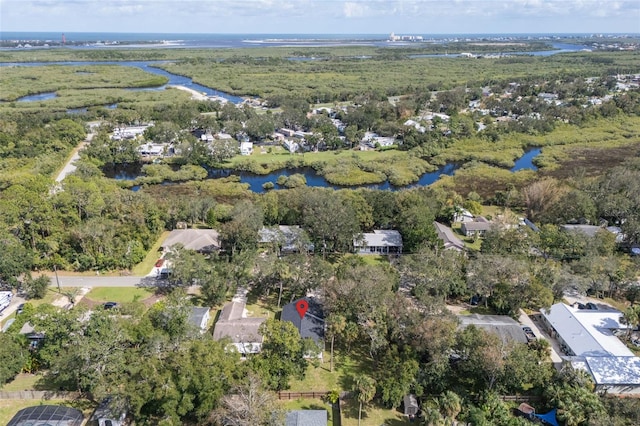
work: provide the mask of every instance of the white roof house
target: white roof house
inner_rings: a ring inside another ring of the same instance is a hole
[[[401,234],[395,230],[374,230],[373,233],[364,233],[361,240],[354,240],[354,247],[359,254],[398,254],[402,252],[403,243]]]
[[[568,356],[562,357],[570,362],[573,368],[585,370],[591,375],[596,386],[595,391],[613,394],[640,394],[640,358],[635,356],[611,331],[626,328],[620,321],[622,313],[612,308],[603,310],[579,309],[559,303],[554,305],[548,310],[541,310],[543,318],[543,323],[554,337],[560,342],[563,350]]]
[[[575,308],[561,303],[553,305],[549,310],[541,310],[545,323],[555,337],[557,337],[566,352],[572,356],[610,356],[625,357],[634,356],[630,349],[614,335],[611,330],[625,328],[620,322],[621,312],[614,310],[592,310]]]
[[[240,147],[240,151],[241,155],[251,155],[253,151],[253,143],[251,142],[241,142]]]

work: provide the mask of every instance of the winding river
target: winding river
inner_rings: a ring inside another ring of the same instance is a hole
[[[436,171],[423,174],[417,182],[404,186],[394,186],[388,181],[378,184],[351,186],[341,186],[332,184],[310,167],[306,167],[277,170],[265,175],[261,175],[229,169],[208,169],[207,179],[214,179],[232,176],[238,176],[241,183],[247,183],[251,191],[257,193],[267,192],[263,185],[270,182],[274,184],[274,189],[284,189],[276,183],[280,176],[290,176],[296,174],[304,175],[307,187],[320,187],[338,189],[348,189],[364,188],[395,191],[407,188],[426,186],[433,184],[443,175],[450,176],[459,168],[461,164],[452,162],[440,167]],[[142,175],[142,164],[122,164],[106,166],[102,170],[106,177],[118,180],[134,180]],[[532,160],[541,153],[541,148],[529,148],[522,156],[515,161],[515,165],[509,170],[513,172],[521,170],[538,170]],[[135,185],[132,190],[137,191],[140,187]]]
[[[244,99],[193,82],[191,78],[173,74],[153,66],[166,61],[136,61],[114,62],[84,61],[67,61],[59,62],[0,63],[0,67],[7,66],[77,65],[75,66],[109,64],[135,67],[154,74],[168,77],[168,85],[181,85],[192,89],[210,96],[218,96],[236,104],[240,103]],[[354,188],[332,185],[322,176],[318,175],[315,170],[309,167],[304,168],[279,170],[266,175],[258,175],[250,173],[225,169],[210,169],[208,178],[217,178],[235,175],[240,176],[240,182],[249,184],[249,188],[254,192],[261,193],[265,192],[263,185],[268,182],[272,182],[275,188],[280,188],[276,182],[279,176],[289,176],[295,174],[303,174],[309,187]],[[420,186],[427,186],[435,182],[443,175],[453,175],[460,165],[456,163],[448,163],[435,171],[423,174],[417,182],[403,187],[394,186],[387,181],[379,184],[359,186],[374,189],[389,190],[393,191],[405,188]],[[141,165],[120,165],[114,168],[104,170],[106,176],[120,180],[135,180],[141,173]],[[540,148],[531,148],[526,151],[523,156],[516,160],[512,172],[528,169],[537,170],[532,160],[541,152]],[[57,97],[56,92],[40,93],[19,98],[17,102],[42,101]],[[166,90],[167,84],[158,87],[148,88],[132,88],[128,90]],[[580,46],[566,45],[559,51],[580,51]],[[522,52],[530,54],[549,54],[558,53],[558,50],[539,52]],[[75,114],[84,112],[85,108],[78,108],[67,112]],[[113,108],[118,106],[113,104],[106,107]],[[134,191],[140,187],[132,187]],[[567,46],[575,49],[569,50]]]

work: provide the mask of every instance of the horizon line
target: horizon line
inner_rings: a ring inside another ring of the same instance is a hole
[[[49,33],[72,34],[76,33],[85,34],[97,33],[108,34],[169,34],[192,35],[292,35],[386,35],[393,34],[400,35],[404,34],[409,35],[422,35],[426,34],[431,35],[579,35],[594,34],[603,35],[607,34],[614,35],[640,35],[640,32],[613,32],[599,31],[577,32],[453,32],[449,33],[439,32],[430,33],[426,32],[406,32],[396,33],[395,31],[387,32],[365,33],[361,32],[345,33],[319,32],[279,32],[267,33],[257,32],[253,33],[249,32],[164,32],[118,31],[59,31],[49,30],[45,31],[39,30],[0,30],[0,35],[7,33]]]

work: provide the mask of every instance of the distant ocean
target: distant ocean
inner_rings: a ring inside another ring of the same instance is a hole
[[[187,34],[165,33],[89,33],[70,32],[64,34],[64,39],[67,46],[80,47],[108,48],[123,45],[130,47],[146,47],[151,46],[194,48],[230,48],[253,47],[262,45],[275,46],[325,46],[348,45],[384,45],[388,43],[389,34]],[[420,37],[427,42],[438,42],[456,40],[476,40],[480,39],[503,40],[527,39],[532,40],[549,40],[566,36],[579,37],[589,37],[590,34],[440,34],[406,34]],[[0,42],[4,43],[17,41],[22,44],[58,46],[63,41],[63,32],[0,32]],[[413,43],[408,41],[400,43]]]

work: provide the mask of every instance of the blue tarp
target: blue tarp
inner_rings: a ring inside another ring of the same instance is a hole
[[[556,412],[558,410],[554,408],[554,409],[549,412],[545,414],[535,414],[536,417],[542,420],[548,424],[552,426],[559,426],[559,424],[556,418]]]

